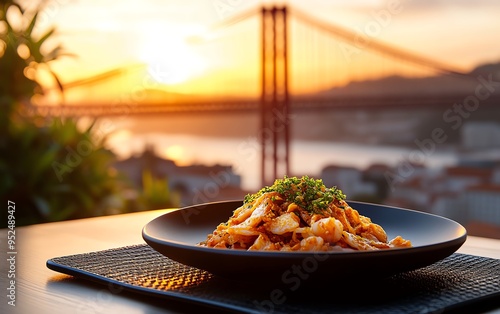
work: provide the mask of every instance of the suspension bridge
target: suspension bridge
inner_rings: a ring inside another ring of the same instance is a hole
[[[312,110],[333,110],[341,108],[395,108],[449,105],[461,100],[473,91],[477,85],[476,74],[469,74],[458,68],[379,41],[375,38],[363,39],[360,33],[331,23],[322,21],[307,13],[293,8],[273,6],[246,12],[218,25],[217,29],[233,28],[250,20],[258,24],[251,30],[260,29],[259,42],[252,46],[253,53],[258,55],[261,68],[256,68],[260,94],[253,97],[238,98],[232,97],[213,99],[159,103],[121,103],[106,105],[80,105],[36,106],[30,109],[42,115],[77,116],[155,115],[162,114],[245,111],[260,111],[260,128],[271,132],[262,132],[261,143],[261,176],[263,184],[290,172],[289,165],[289,147],[290,137],[288,116],[291,111]],[[65,90],[98,84],[124,74],[123,70],[118,69],[91,78],[69,83],[64,86]],[[436,84],[442,82],[444,87],[429,93],[425,89]],[[212,86],[223,96],[225,86]],[[486,103],[498,103],[498,97],[490,97]],[[450,89],[451,85],[459,88]],[[233,84],[238,84],[236,79]]]

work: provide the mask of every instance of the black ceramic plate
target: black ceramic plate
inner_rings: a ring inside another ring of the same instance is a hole
[[[381,225],[387,233],[389,240],[399,235],[412,241],[412,248],[371,251],[309,252],[284,252],[252,251],[208,248],[197,245],[222,222],[227,221],[235,209],[243,204],[240,200],[197,205],[169,212],[149,222],[143,229],[142,234],[145,241],[153,248],[165,256],[184,264],[208,271],[214,274],[237,279],[248,280],[264,278],[277,279],[289,284],[312,278],[318,278],[322,280],[337,280],[343,278],[359,278],[382,277],[427,266],[454,253],[466,241],[466,229],[459,224],[449,219],[416,211],[379,205],[349,201],[350,206],[358,210],[360,214],[370,217],[374,223]]]

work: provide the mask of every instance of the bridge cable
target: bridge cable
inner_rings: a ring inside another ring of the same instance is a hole
[[[466,77],[470,78],[470,75],[462,71],[457,70],[450,66],[444,64],[444,63],[420,56],[374,39],[373,39],[368,43],[366,44],[366,48],[381,52],[381,53],[405,60],[434,69],[442,73],[462,77]],[[356,47],[359,47],[360,43],[358,39],[359,35],[354,32],[330,22],[321,21],[314,17],[299,10],[290,10],[293,15],[299,20],[307,24],[312,25],[322,30],[340,37]]]

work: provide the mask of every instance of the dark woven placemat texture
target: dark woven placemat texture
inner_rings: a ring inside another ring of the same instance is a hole
[[[500,300],[500,260],[455,253],[449,257],[430,266],[384,279],[372,279],[354,278],[350,281],[331,279],[327,281],[296,276],[292,282],[284,283],[247,282],[235,281],[215,276],[205,271],[186,266],[167,258],[146,245],[137,245],[101,251],[54,258],[47,261],[47,266],[53,270],[106,284],[117,285],[127,290],[168,298],[174,298],[206,305],[223,307],[230,310],[249,313],[410,313],[441,313],[483,301]]]

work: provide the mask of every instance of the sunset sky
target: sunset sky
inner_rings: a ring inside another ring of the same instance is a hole
[[[268,1],[218,0],[140,0],[49,0],[40,17],[38,32],[55,25],[58,33],[54,40],[61,42],[67,51],[78,56],[61,58],[52,65],[64,84],[118,68],[129,68],[122,75],[111,81],[72,89],[69,93],[68,102],[89,101],[108,101],[123,92],[142,88],[189,94],[255,95],[259,90],[259,19],[254,17],[230,27],[214,27],[227,20],[250,10],[255,10]],[[414,0],[410,1],[364,0],[341,1],[335,0],[290,1],[278,2],[287,3],[311,16],[348,28],[371,40],[381,41],[451,65],[466,71],[480,64],[500,61],[500,42],[497,37],[500,27],[500,1],[490,0]],[[321,41],[326,35],[292,21],[291,26],[292,33],[292,87],[305,92],[326,88],[336,80],[328,74],[318,74],[321,67],[334,67],[337,55],[328,56],[336,44],[333,40]],[[359,58],[359,64],[354,71],[357,76],[349,79],[362,79],[368,69],[366,62],[376,64],[380,61],[363,61]],[[303,51],[305,46],[312,46],[320,52]],[[338,80],[337,84],[346,83],[347,77]],[[369,28],[378,22],[378,29]],[[373,67],[374,73],[383,67]],[[320,83],[319,75],[325,76]]]

